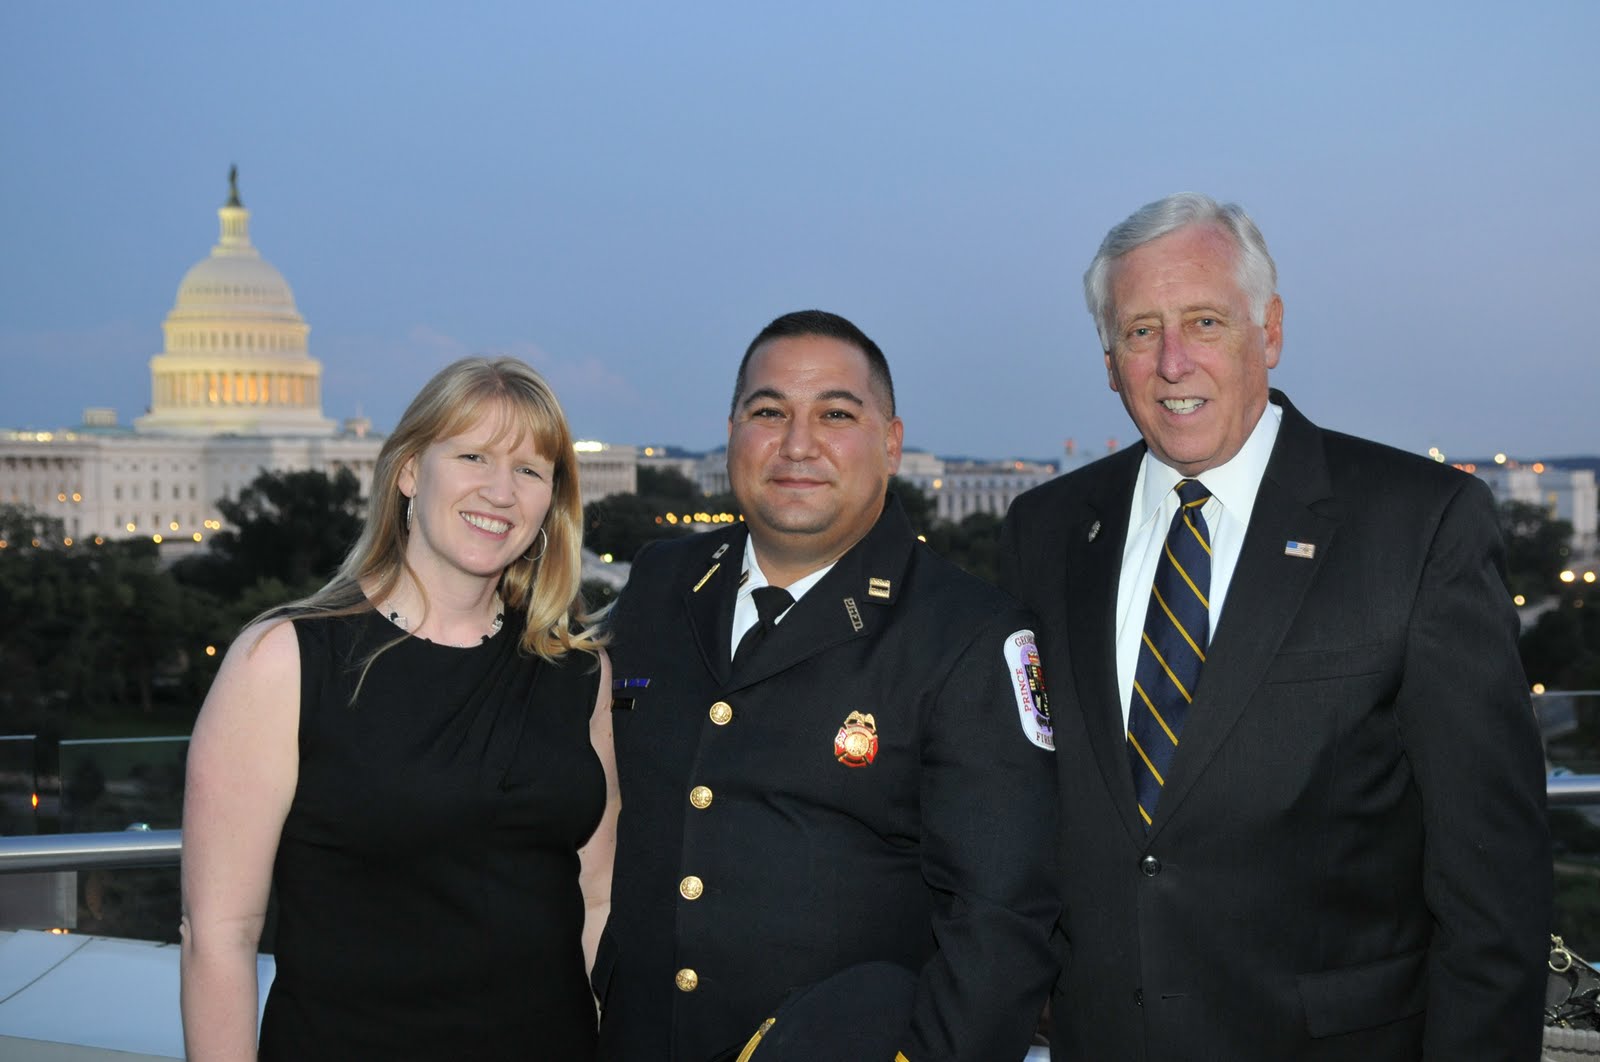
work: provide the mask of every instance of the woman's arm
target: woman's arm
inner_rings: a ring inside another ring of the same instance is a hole
[[[613,744],[611,712],[611,669],[608,657],[602,649],[599,654],[600,666],[600,687],[590,726],[591,743],[603,767],[606,780],[606,803],[602,819],[587,843],[580,850],[580,881],[586,909],[583,940],[586,969],[592,972],[599,940],[610,911],[612,872],[620,798]]]
[[[249,628],[230,648],[197,719],[188,751],[183,821],[181,956],[181,1007],[188,1058],[193,1062],[229,1062],[256,1059],[258,991],[256,974],[257,950],[266,912],[275,854],[297,781],[300,667],[297,637],[290,621]]]

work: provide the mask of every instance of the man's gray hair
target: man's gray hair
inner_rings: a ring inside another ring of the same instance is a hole
[[[1190,224],[1212,224],[1229,234],[1237,250],[1236,279],[1248,300],[1253,323],[1264,324],[1267,304],[1276,292],[1276,268],[1260,230],[1242,207],[1232,203],[1221,204],[1202,194],[1184,191],[1143,206],[1108,232],[1084,276],[1084,289],[1088,309],[1094,319],[1103,349],[1109,354],[1115,332],[1109,277],[1111,265],[1124,254]]]

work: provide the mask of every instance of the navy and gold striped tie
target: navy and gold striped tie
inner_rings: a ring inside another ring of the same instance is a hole
[[[1149,827],[1169,768],[1174,758],[1185,721],[1199,679],[1209,639],[1209,604],[1211,561],[1209,534],[1200,510],[1211,495],[1199,481],[1186,479],[1176,486],[1181,503],[1169,529],[1155,575],[1138,655],[1128,723],[1128,750],[1141,817]]]

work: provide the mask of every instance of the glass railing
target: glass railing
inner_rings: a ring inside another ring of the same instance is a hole
[[[32,835],[38,832],[40,779],[37,755],[38,740],[35,734],[0,736],[0,836]]]
[[[179,912],[178,860],[181,852],[182,783],[187,741],[185,737],[63,741],[50,757],[32,735],[0,736],[0,929],[62,929],[79,933],[168,942],[176,941]],[[1579,955],[1600,956],[1600,690],[1545,693],[1534,698],[1551,772],[1549,787],[1556,893],[1555,929]]]
[[[64,740],[47,745],[31,734],[0,738],[0,835],[32,837],[36,857],[22,870],[0,874],[0,929],[56,929],[84,934],[176,943],[180,899],[177,863],[187,737]],[[86,840],[130,831],[126,840]]]
[[[1600,776],[1600,690],[1547,693],[1534,698],[1549,763],[1552,768],[1550,824],[1553,841],[1556,907],[1555,928],[1572,950],[1583,956],[1600,955],[1600,797],[1567,806],[1557,791],[1572,783],[1571,776]]]

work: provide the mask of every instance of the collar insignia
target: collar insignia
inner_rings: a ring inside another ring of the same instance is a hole
[[[698,592],[720,567],[720,562],[712,565],[693,587],[691,592]]]

